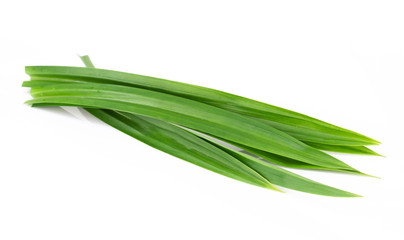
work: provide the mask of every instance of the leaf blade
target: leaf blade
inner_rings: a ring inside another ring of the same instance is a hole
[[[268,181],[249,167],[228,155],[210,145],[205,143],[195,136],[179,128],[164,122],[148,118],[133,115],[129,117],[124,114],[109,110],[93,109],[85,109],[90,113],[105,123],[134,138],[154,148],[199,166],[228,177],[254,185],[274,190],[280,191]]]
[[[171,121],[177,124],[197,130],[214,134],[220,133],[224,138],[260,149],[270,151],[269,148],[275,153],[317,165],[347,169],[352,169],[352,168],[330,156],[306,145],[277,130],[271,128],[257,121],[253,121],[240,115],[236,114],[198,102],[169,95],[141,89],[136,89],[119,86],[104,86],[107,84],[59,84],[55,85],[44,86],[40,89],[32,89],[37,98],[28,102],[35,103],[43,103],[58,100],[61,104],[65,103],[82,104],[88,106],[100,108],[104,108],[121,111],[131,111],[136,114],[138,110],[155,118],[162,118],[161,120]],[[50,97],[45,95],[55,95],[56,89],[67,96]],[[170,112],[163,112],[165,108],[170,108]],[[118,99],[122,102],[115,102],[114,99]],[[119,105],[119,109],[113,108]],[[75,95],[82,99],[73,97]],[[135,105],[140,103],[146,105]],[[154,108],[160,108],[156,111]]]
[[[101,69],[95,69],[71,67],[37,66],[31,66],[26,68],[26,72],[31,75],[34,80],[38,77],[72,78],[76,78],[85,81],[98,81],[104,83],[122,84],[122,85],[139,87],[171,94],[199,101],[221,108],[241,114],[256,118],[260,118],[270,125],[297,137],[301,140],[338,145],[350,145],[357,146],[364,145],[379,144],[379,142],[363,135],[322,121],[299,113],[239,96],[212,89],[202,87],[158,78]]]

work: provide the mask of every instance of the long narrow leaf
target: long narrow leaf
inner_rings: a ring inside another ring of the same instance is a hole
[[[34,99],[26,103],[56,104],[65,105],[63,104],[110,109],[138,114],[178,124],[199,131],[205,132],[234,142],[308,163],[325,167],[356,171],[344,163],[331,156],[306,145],[284,133],[270,127],[258,121],[218,108],[205,104],[167,94],[141,89],[105,84],[75,84],[58,84],[32,88],[31,92],[34,97]],[[27,82],[23,84],[29,87],[31,82]]]
[[[125,113],[119,113],[107,110],[89,109],[89,112],[104,122],[129,135],[151,146],[175,156],[185,159],[193,159],[200,156],[200,158],[196,158],[196,162],[205,166],[208,159],[209,164],[219,165],[221,171],[223,166],[230,163],[233,169],[239,170],[239,164],[242,163],[250,167],[268,180],[280,186],[304,192],[322,195],[338,197],[358,197],[358,195],[334,188],[308,179],[244,154],[236,152],[213,141],[198,137],[183,129],[173,125],[154,119],[142,117],[133,114]],[[228,174],[229,171],[226,171],[223,175]],[[274,189],[271,184],[269,188]]]
[[[306,141],[301,141],[304,143],[308,145],[317,149],[335,152],[345,153],[358,154],[372,155],[377,156],[381,156],[381,155],[364,146],[354,146],[334,145],[326,144],[310,142]],[[53,78],[52,80],[49,79],[45,80],[41,80],[37,79],[30,83],[29,85],[33,87],[38,86],[42,86],[55,84],[62,83],[86,83],[85,81],[71,80]],[[293,136],[300,140],[298,136]]]
[[[53,78],[89,82],[110,83],[149,89],[179,96],[199,101],[234,112],[263,120],[268,124],[289,134],[301,140],[325,144],[361,146],[361,145],[378,144],[379,142],[363,135],[332,125],[311,117],[288,110],[231,94],[212,89],[156,78],[139,75],[100,69],[83,68],[73,67],[39,66],[26,67],[26,71],[32,78],[32,80],[39,79],[44,80]]]
[[[222,149],[234,157],[245,163],[247,165],[254,169],[274,184],[284,187],[304,192],[316,194],[329,196],[346,197],[361,197],[355,194],[337,189],[314,181],[303,177],[281,168],[272,165],[267,162],[261,160],[243,153],[233,150],[227,147],[221,145],[209,139],[205,138],[204,139],[210,142],[216,146]]]
[[[183,129],[177,127],[158,120],[139,116],[133,114],[128,117],[123,113],[116,112],[108,110],[94,109],[85,108],[85,110],[107,124],[155,148],[177,157],[196,164],[205,168],[236,179],[259,186],[277,190],[272,184],[265,180],[263,181],[262,176],[252,171],[222,152],[218,151],[218,149],[203,143]],[[93,63],[87,55],[79,57],[87,67],[94,67]]]
[[[115,128],[157,149],[212,171],[247,183],[274,190],[279,190],[263,177],[255,171],[238,160],[209,144],[183,129],[161,121],[149,118],[132,115],[130,118],[122,114],[110,110],[92,109],[87,109],[87,111],[102,121]]]
[[[128,116],[123,113],[116,112],[108,110],[94,109],[85,108],[85,110],[107,124],[119,130],[148,145],[172,155],[180,158],[205,168],[229,177],[259,186],[275,190],[280,191],[260,175],[234,159],[210,145],[202,142],[186,131],[180,128],[158,120],[139,116],[133,114]],[[89,57],[87,55],[79,57],[87,67],[94,67]]]
[[[262,162],[255,159],[251,159],[237,153],[232,153],[232,150],[223,146],[218,146],[242,161],[247,162],[255,171],[256,169],[264,175],[267,180],[273,179],[281,186],[288,187],[297,190],[302,190],[311,193],[333,196],[358,196],[353,194],[321,184],[312,181],[274,166]],[[149,120],[133,114],[121,113],[122,115],[126,116],[137,125],[138,124],[142,125],[142,122],[137,121],[139,118],[149,124]],[[93,63],[87,55],[80,57],[86,67],[94,67]],[[357,152],[362,150],[361,147],[351,146],[347,146],[355,149],[350,152]],[[202,138],[211,144],[218,145],[218,143],[207,139],[208,138]],[[346,151],[344,146],[336,146],[338,151]],[[165,126],[166,123],[156,120],[152,120],[156,123],[160,124],[160,126]],[[294,161],[299,164],[306,164],[306,163],[286,158],[287,160]],[[142,134],[142,136],[148,138],[148,134]],[[162,131],[166,134],[168,133],[162,127]],[[184,131],[177,127],[179,132]],[[137,136],[138,135],[132,136],[140,140]],[[331,148],[331,150],[335,150],[335,148]],[[278,156],[281,158],[285,158],[285,157]],[[90,109],[89,112],[94,111]],[[107,114],[107,111],[103,111]],[[103,119],[98,116],[99,119]]]
[[[304,143],[308,145],[317,149],[333,152],[345,153],[356,154],[368,155],[379,156],[383,156],[376,152],[364,146],[349,146],[337,145],[333,145],[317,143],[309,142],[305,141]]]
[[[346,173],[357,174],[365,176],[369,176],[374,177],[374,176],[366,174],[356,170],[355,171],[351,170],[343,169],[335,169],[327,167],[312,164],[300,161],[265,151],[250,147],[245,145],[230,141],[214,135],[209,135],[209,136],[228,143],[241,149],[248,153],[252,154],[265,160],[272,163],[282,166],[290,168],[320,170],[329,170],[338,171]]]
[[[119,130],[153,147],[196,164],[222,174],[236,179],[251,183],[251,175],[256,176],[249,171],[252,169],[260,174],[255,178],[253,178],[252,184],[263,186],[262,177],[280,186],[304,192],[322,195],[338,197],[358,197],[358,195],[334,188],[308,179],[244,154],[236,152],[228,148],[207,139],[202,139],[183,129],[159,120],[144,117],[140,117],[133,114],[123,113],[118,113],[113,111],[96,109],[88,109],[89,112],[101,120]],[[266,187],[275,190],[273,185],[264,182]],[[250,176],[247,181],[245,175]],[[241,167],[240,164],[246,164]]]

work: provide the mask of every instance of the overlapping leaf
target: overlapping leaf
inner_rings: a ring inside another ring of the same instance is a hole
[[[24,82],[23,86],[31,87],[31,95],[35,98],[27,102],[35,106],[45,106],[49,105],[82,107],[101,120],[123,132],[153,147],[220,174],[255,185],[276,190],[272,183],[284,187],[306,192],[329,196],[352,197],[357,195],[337,189],[312,181],[273,165],[267,162],[233,150],[194,132],[176,126],[171,123],[189,128],[226,141],[264,159],[282,166],[300,168],[334,170],[360,174],[362,173],[329,155],[315,149],[351,153],[376,155],[378,154],[361,145],[378,143],[377,141],[356,133],[298,113],[234,95],[202,87],[138,75],[105,70],[90,71],[84,70],[89,68],[55,67],[43,66],[45,67],[27,67],[26,72],[31,75],[31,81]],[[94,67],[88,57],[84,55],[82,59],[88,67]]]
[[[73,67],[43,66],[26,67],[26,72],[31,76],[33,80],[38,79],[42,80],[63,79],[67,81],[73,81],[117,84],[127,86],[132,86],[175,95],[201,102],[244,115],[259,119],[270,125],[291,135],[300,140],[305,141],[323,144],[337,145],[356,146],[378,144],[379,142],[363,135],[344,129],[308,116],[288,110],[221,91],[193,85],[151,77],[108,70]]]
[[[123,132],[157,149],[212,171],[241,181],[262,187],[277,190],[279,190],[258,173],[238,160],[232,157],[224,152],[183,129],[165,122],[150,118],[138,116],[131,114],[119,113],[111,110],[91,109],[87,108],[86,110],[93,115],[106,123]]]
[[[90,83],[70,83],[66,84],[53,84],[32,88],[31,93],[35,99],[26,102],[32,104],[53,104],[90,107],[114,110],[132,113],[150,117],[173,123],[222,138],[237,143],[311,164],[331,168],[357,171],[346,164],[329,155],[308,146],[288,135],[259,121],[206,104],[176,96],[144,89],[106,84]],[[30,86],[39,85],[41,81],[24,82],[24,86]]]
[[[92,109],[86,109],[92,114],[109,125],[155,148],[193,163],[206,168],[230,177],[260,186],[262,186],[262,177],[268,180],[272,183],[280,186],[304,192],[328,196],[341,197],[357,197],[358,195],[344,191],[313,181],[288,171],[242,153],[237,152],[231,149],[206,138],[198,137],[184,129],[162,121],[158,120],[126,113],[120,113],[108,110]],[[257,175],[250,172],[252,168],[260,175],[251,180],[251,175]],[[264,182],[264,187],[274,189],[274,187]],[[245,175],[250,176],[246,181]],[[242,175],[240,172],[247,172]],[[245,163],[244,167],[240,165]],[[224,167],[230,165],[230,167]],[[245,168],[251,168],[250,170]]]
[[[379,154],[364,146],[351,146],[326,144],[307,141],[302,140],[298,135],[294,135],[295,138],[301,140],[305,144],[318,149],[323,150],[334,152],[357,154],[371,155],[380,156]],[[95,82],[93,81],[87,81],[79,80],[81,81],[69,79],[41,77],[40,78],[36,77],[32,77],[32,81],[33,80],[41,81],[40,86],[49,84],[66,83],[74,83]],[[89,61],[88,56],[83,56],[82,58],[84,62]],[[93,66],[90,60],[89,66]],[[267,123],[269,122],[261,119],[260,120]],[[304,132],[306,129],[301,130]],[[275,126],[278,124],[274,124]]]

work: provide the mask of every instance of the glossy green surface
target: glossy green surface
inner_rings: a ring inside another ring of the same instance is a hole
[[[284,187],[304,192],[322,195],[338,197],[357,197],[358,195],[334,188],[308,179],[250,156],[237,152],[205,138],[201,138],[188,131],[174,125],[158,120],[126,113],[118,113],[110,110],[88,109],[90,113],[111,126],[155,148],[200,166],[219,173],[242,181],[276,190],[269,182]],[[265,177],[265,181],[261,180]]]
[[[217,173],[251,184],[270,189],[279,190],[258,173],[238,160],[187,131],[168,123],[154,119],[138,116],[131,114],[119,113],[111,110],[91,109],[85,109],[90,113],[109,125],[157,149],[184,160]]]
[[[106,84],[84,83],[75,83],[59,84],[61,83],[32,88],[31,93],[35,99],[26,102],[32,104],[41,104],[79,106],[107,109],[132,113],[154,118],[173,123],[192,129],[217,136],[224,139],[258,149],[319,166],[338,169],[353,170],[351,167],[331,156],[306,145],[290,136],[259,121],[206,104],[168,94],[143,89]],[[40,85],[40,81],[24,82],[24,86]]]
[[[334,152],[346,153],[357,154],[369,155],[380,156],[379,154],[364,146],[351,146],[326,144],[322,143],[318,143],[307,141],[302,140],[302,138],[295,134],[287,132],[287,134],[291,135],[297,139],[310,146],[318,149],[323,150]],[[48,84],[67,83],[85,83],[85,81],[81,81],[56,78],[44,78],[47,80],[42,80],[34,77],[34,81],[30,83],[30,86],[35,86],[35,82],[39,82],[37,86],[43,86]],[[83,56],[88,58],[86,59],[81,59],[84,61],[89,61],[88,56]],[[263,122],[268,124],[268,121],[260,119]],[[88,66],[93,66],[92,64]],[[256,119],[258,118],[253,118]],[[273,124],[276,125],[278,124]]]
[[[217,173],[254,185],[280,191],[271,183],[295,190],[322,195],[340,197],[357,197],[358,195],[347,192],[313,181],[273,165],[267,161],[283,166],[295,168],[331,170],[363,174],[329,155],[315,149],[349,153],[379,155],[362,145],[367,144],[374,144],[378,142],[364,136],[291,111],[215,90],[166,80],[137,75],[104,70],[93,72],[91,76],[83,74],[82,68],[60,67],[27,67],[26,71],[31,75],[31,81],[22,83],[26,87],[31,87],[31,94],[35,99],[26,102],[35,106],[72,106],[83,107],[91,114],[113,127],[157,149]],[[201,135],[197,132],[192,132],[172,124],[172,123],[192,129],[226,141],[264,159],[262,160],[231,149]],[[80,57],[89,69],[94,67],[88,56]],[[193,91],[200,92],[190,96]]]
[[[191,133],[171,124],[154,119],[143,117],[137,115],[98,109],[89,109],[85,109],[91,114],[107,124],[152,147],[207,169],[238,180],[258,186],[280,191],[269,182],[256,172],[227,154],[213,146],[202,141]],[[85,56],[80,56],[86,67],[95,67],[87,55]]]
[[[340,169],[335,169],[317,165],[304,162],[289,158],[265,151],[254,148],[244,145],[223,139],[217,136],[209,135],[212,137],[218,139],[241,149],[247,153],[254,155],[263,159],[269,162],[282,166],[290,168],[304,169],[325,170],[339,171],[342,172],[367,176],[372,176],[356,170]]]
[[[377,156],[383,156],[364,146],[351,146],[333,145],[325,144],[309,142],[304,141],[304,143],[312,147],[322,150],[333,152],[345,153],[354,154],[370,155]]]
[[[227,147],[221,145],[211,140],[204,138],[206,140],[225,151],[234,157],[238,159],[247,165],[254,169],[263,176],[267,178],[271,183],[287,188],[293,189],[299,191],[316,194],[329,196],[340,197],[359,197],[361,196],[352,193],[341,190],[319,183],[296,174],[286,170],[254,157],[248,155],[244,153],[233,150]]]
[[[101,69],[70,67],[48,66],[32,66],[26,67],[26,71],[32,78],[32,80],[42,80],[63,79],[67,81],[76,81],[89,82],[108,83],[147,89],[171,94],[198,101],[237,113],[260,119],[269,125],[285,132],[295,137],[300,140],[314,142],[323,144],[357,146],[378,144],[379,142],[363,135],[335,126],[305,115],[281,108],[235,95],[212,89],[168,80],[133,74]]]

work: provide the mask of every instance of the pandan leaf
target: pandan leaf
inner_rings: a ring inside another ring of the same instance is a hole
[[[132,113],[150,117],[177,124],[192,129],[214,135],[227,140],[251,147],[308,163],[325,167],[357,171],[346,164],[329,155],[310,147],[288,135],[261,122],[215,107],[188,99],[149,90],[106,84],[84,83],[71,83],[69,84],[55,84],[32,88],[31,93],[35,99],[26,102],[32,104],[53,104],[99,108]],[[32,81],[23,84],[28,87]],[[41,83],[36,80],[35,84]]]
[[[88,68],[56,67],[27,67],[26,72],[31,75],[31,81],[24,82],[22,86],[31,87],[31,94],[35,99],[26,102],[35,106],[72,106],[83,107],[91,114],[113,127],[157,149],[220,174],[251,184],[279,191],[272,183],[295,190],[322,195],[341,197],[355,197],[359,196],[308,179],[271,164],[267,161],[283,166],[312,169],[334,170],[365,175],[337,159],[316,149],[340,152],[378,155],[362,145],[377,144],[377,141],[356,133],[295,112],[215,90],[177,82],[138,75],[105,70],[96,69],[87,55],[80,57]],[[264,159],[262,160],[228,148],[198,133],[199,132],[226,141]],[[89,71],[83,69],[98,70]]]
[[[26,68],[26,72],[30,75],[32,80],[44,80],[61,79],[88,82],[116,84],[120,85],[137,87],[161,92],[179,96],[208,104],[234,112],[263,120],[268,124],[293,136],[301,140],[325,144],[336,145],[344,145],[357,146],[379,144],[379,142],[363,135],[333,125],[308,116],[285,109],[217,90],[202,87],[168,80],[134,74],[101,69],[70,67],[48,66],[32,66]]]
[[[259,159],[244,153],[236,151],[227,147],[221,145],[208,138],[202,138],[220,148],[241,161],[255,170],[274,184],[287,188],[293,189],[299,191],[316,194],[329,196],[340,197],[361,197],[358,195],[328,186],[303,177]]]
[[[215,165],[219,165],[220,171],[224,165],[231,163],[233,170],[235,164],[237,171],[240,167],[239,164],[244,164],[260,174],[258,178],[263,177],[270,182],[280,186],[304,192],[328,196],[341,197],[358,197],[358,195],[334,188],[308,179],[250,156],[234,151],[215,142],[194,134],[174,125],[158,120],[127,113],[118,113],[110,110],[88,109],[89,112],[101,120],[119,130],[155,148],[188,161],[196,158],[197,165],[205,167],[208,160],[210,164],[207,166]],[[266,188],[274,189],[273,184]],[[229,171],[225,171],[224,175],[228,176]],[[248,182],[243,177],[242,181]],[[258,185],[255,181],[253,184]]]
[[[251,184],[270,189],[280,191],[274,186],[258,173],[238,160],[187,131],[173,125],[154,119],[133,115],[128,116],[111,110],[92,109],[86,108],[87,111],[109,125],[157,149],[179,158],[185,160],[194,164],[225,176]]]

